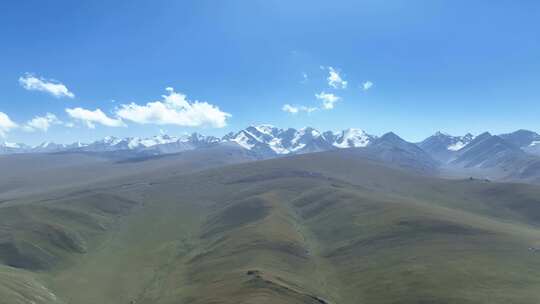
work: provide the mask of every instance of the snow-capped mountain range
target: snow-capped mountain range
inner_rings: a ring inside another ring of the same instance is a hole
[[[133,137],[119,138],[110,136],[91,143],[83,143],[77,142],[69,145],[46,142],[33,147],[23,144],[4,142],[0,142],[0,153],[4,154],[19,153],[45,153],[67,151],[106,152],[123,150],[140,151],[149,151],[158,154],[174,153],[222,144],[235,145],[248,150],[259,153],[265,156],[296,154],[323,151],[341,148],[364,147],[370,144],[376,137],[368,134],[361,129],[349,129],[338,132],[327,131],[323,133],[313,128],[291,129],[282,129],[267,125],[251,126],[236,133],[232,132],[220,138],[209,136],[204,136],[197,133],[178,137],[163,135],[146,138]]]
[[[332,131],[322,132],[310,127],[298,129],[282,129],[267,125],[257,125],[227,134],[221,138],[194,133],[190,135],[178,136],[159,135],[148,138],[132,137],[121,138],[109,137],[90,143],[57,144],[49,141],[36,146],[7,142],[0,142],[0,154],[37,153],[63,153],[68,152],[97,153],[117,159],[143,159],[154,156],[216,147],[217,151],[240,152],[249,159],[265,159],[283,156],[316,152],[347,149],[344,155],[355,157],[362,157],[427,174],[451,171],[466,175],[540,183],[540,135],[532,131],[520,130],[509,134],[493,135],[487,132],[475,136],[468,134],[461,136],[454,136],[439,132],[418,143],[408,142],[392,132],[379,136],[371,135],[360,129],[348,129],[336,132]]]
[[[384,147],[395,147],[410,151],[414,150],[415,146],[426,152],[432,158],[442,163],[448,163],[458,158],[470,143],[481,141],[472,135],[454,136],[439,132],[419,143],[414,144],[406,142],[394,133],[388,133],[380,137],[371,135],[360,129],[351,128],[337,132],[331,131],[322,132],[310,127],[298,129],[291,128],[285,129],[279,128],[269,125],[257,125],[248,127],[237,132],[232,132],[220,138],[212,136],[206,136],[196,133],[190,135],[178,136],[161,135],[148,138],[132,137],[121,138],[109,137],[90,143],[57,144],[52,142],[45,142],[36,146],[29,146],[24,144],[5,142],[0,142],[0,154],[27,153],[45,153],[71,151],[90,152],[132,151],[153,154],[167,154],[221,145],[235,146],[255,153],[262,157],[268,157],[324,151],[347,148]],[[489,143],[499,143],[504,141],[510,147],[514,146],[530,154],[540,153],[540,135],[531,131],[520,130],[512,133],[497,136],[486,133],[482,134],[482,138],[494,137],[498,140],[485,141],[486,149]]]

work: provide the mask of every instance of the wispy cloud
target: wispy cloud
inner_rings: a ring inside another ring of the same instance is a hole
[[[53,114],[47,112],[45,116],[37,116],[27,122],[23,127],[24,130],[28,132],[32,132],[37,130],[45,132],[53,125],[59,125],[63,123]]]
[[[286,104],[282,106],[282,111],[294,114],[297,114],[299,112],[299,108],[295,106],[293,106],[289,104]]]
[[[327,78],[328,84],[331,87],[335,89],[343,89],[347,88],[348,82],[343,79],[340,74],[338,70],[330,66],[331,67],[327,67],[327,68],[329,74]]]
[[[8,115],[3,112],[0,112],[0,137],[5,137],[6,133],[13,129],[18,127],[18,125],[10,119]]]
[[[374,83],[371,81],[366,81],[362,83],[362,87],[363,91],[368,91],[370,89],[374,86]]]
[[[335,95],[331,93],[326,93],[325,91],[315,94],[316,99],[322,102],[320,107],[310,107],[302,105],[298,105],[284,104],[281,109],[283,111],[292,114],[297,114],[303,112],[307,113],[311,113],[320,110],[330,110],[334,108],[336,103],[341,99],[340,97]]]
[[[221,111],[218,106],[213,105],[203,101],[189,101],[186,95],[174,91],[174,89],[170,87],[166,89],[168,95],[163,95],[161,100],[151,102],[141,105],[134,103],[120,105],[116,113],[120,118],[141,124],[173,125],[194,127],[203,126],[208,126],[220,128],[226,126],[227,120],[232,114]]]
[[[19,80],[20,85],[27,90],[34,91],[39,91],[48,93],[58,98],[63,97],[74,98],[75,96],[65,85],[57,81],[53,80],[48,80],[44,78],[38,77],[31,74],[26,74],[20,77]]]
[[[315,94],[315,96],[318,100],[322,101],[322,108],[326,110],[329,110],[334,108],[335,103],[339,101],[341,98],[331,93],[327,93],[323,91],[323,92]]]
[[[66,112],[70,117],[83,123],[89,128],[94,129],[96,126],[96,124],[99,124],[110,127],[121,127],[125,126],[124,122],[120,119],[112,118],[108,117],[101,109],[91,110],[81,108],[77,107],[78,108],[70,108],[66,109]]]
[[[287,112],[293,114],[297,114],[301,112],[311,113],[319,109],[315,107],[310,107],[299,105],[301,106],[295,105],[286,104],[282,106],[282,111]]]

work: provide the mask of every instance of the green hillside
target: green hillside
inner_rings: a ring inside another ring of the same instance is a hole
[[[540,294],[540,232],[540,188],[522,184],[502,184],[479,180],[447,180],[418,175],[363,159],[348,151],[336,151],[211,168],[206,161],[202,172],[173,160],[163,160],[159,171],[145,161],[117,165],[117,171],[129,166],[129,173],[66,188],[54,186],[50,192],[22,195],[0,205],[0,292],[0,303],[318,303],[457,303],[538,303]]]

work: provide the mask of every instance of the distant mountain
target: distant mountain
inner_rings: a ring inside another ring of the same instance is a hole
[[[487,132],[485,132],[475,138],[466,146],[458,151],[456,158],[451,161],[452,164],[467,168],[475,167],[476,168],[491,168],[495,167],[510,168],[521,160],[527,157],[526,153],[516,146],[503,139],[502,137],[493,135]]]
[[[456,156],[456,152],[468,145],[475,137],[469,133],[463,136],[453,136],[441,132],[437,132],[437,133],[427,138],[423,141],[417,144],[418,146],[431,155],[435,159],[443,163],[446,163]]]
[[[532,131],[524,130],[519,130],[512,133],[503,134],[499,136],[504,139],[508,142],[520,148],[524,151],[531,154],[540,155],[540,134]]]
[[[4,141],[0,143],[0,154],[6,154],[19,153],[19,152],[24,150],[25,151],[29,149],[30,147],[23,144]]]
[[[375,138],[366,148],[365,150],[383,162],[397,165],[400,167],[410,168],[420,172],[429,173],[433,173],[437,170],[438,162],[426,152],[418,146],[412,143],[406,141],[392,132],[388,132],[379,138]]]
[[[119,144],[123,141],[125,142],[130,140],[127,138],[123,140],[119,138],[112,136],[107,136],[107,137],[84,146],[80,148],[75,148],[75,150],[95,152],[100,152],[117,150],[121,146],[116,146]]]
[[[265,125],[259,126],[251,126],[234,134],[232,133],[225,135],[222,139],[222,141],[235,143],[243,148],[257,153],[264,156],[270,156],[276,154],[287,154],[291,150],[286,150],[283,146],[276,133],[280,131],[271,126]]]
[[[268,157],[273,156],[319,152],[341,148],[364,147],[368,145],[376,137],[368,134],[362,130],[356,129],[349,129],[338,132],[333,132],[329,131],[322,133],[314,128],[308,127],[297,130],[292,128],[286,129],[282,129],[267,125],[261,125],[257,126],[251,126],[236,133],[230,133],[222,138],[220,142],[233,142],[247,149]]]
[[[173,137],[166,135],[155,136],[150,138],[129,137],[121,139],[114,137],[108,137],[90,144],[74,149],[75,150],[94,152],[119,151],[126,150],[151,152],[154,154],[165,154],[176,153],[195,149],[219,141],[219,139],[212,137],[205,137],[194,132],[192,135],[180,137]]]
[[[68,145],[61,144],[57,144],[53,142],[44,142],[39,145],[31,148],[30,149],[31,151],[37,153],[44,153],[55,152],[64,150],[68,148]]]
[[[470,134],[463,136],[453,136],[439,132],[417,144],[435,159],[441,162],[441,171],[454,176],[474,176],[499,180],[505,180],[540,183],[540,142],[540,135],[534,132],[525,130],[519,130],[512,133],[497,135],[493,135],[487,132],[475,137]]]
[[[438,132],[417,144],[408,142],[391,132],[379,137],[371,135],[360,129],[351,128],[340,131],[322,131],[309,127],[298,129],[290,128],[284,129],[265,124],[248,127],[237,132],[232,132],[222,137],[206,136],[197,133],[179,136],[160,135],[148,138],[134,137],[121,138],[109,136],[91,143],[57,144],[49,141],[33,147],[24,144],[0,142],[0,154],[76,152],[95,153],[116,159],[146,158],[161,155],[219,147],[241,149],[255,159],[262,159],[301,154],[334,150],[351,149],[352,153],[400,167],[412,169],[418,172],[433,174],[450,170],[454,174],[461,176],[479,176],[500,179],[540,182],[540,135],[532,131],[522,130],[497,136],[486,132],[476,137],[471,134],[456,136]]]
[[[192,135],[178,138],[165,135],[154,137],[153,140],[146,141],[143,149],[150,150],[157,154],[168,154],[194,150],[198,148],[206,147],[211,146],[220,141],[219,139],[211,136],[205,137],[197,133],[193,133]]]
[[[339,132],[328,134],[327,138],[331,138],[333,146],[339,148],[364,147],[368,146],[376,137],[368,134],[364,131],[360,129],[354,129],[350,128]],[[332,135],[334,137],[328,137]]]
[[[176,137],[167,135],[161,135],[148,138],[134,137],[120,138],[109,136],[91,143],[76,142],[71,144],[59,144],[52,142],[44,142],[34,147],[23,144],[7,142],[0,142],[0,154],[27,153],[45,153],[67,151],[104,152],[129,150],[157,154],[170,154],[224,144],[231,144],[236,145],[264,157],[273,157],[283,155],[299,154],[349,148],[366,148],[377,142],[381,143],[380,138],[369,134],[362,130],[351,128],[340,131],[328,131],[322,132],[310,127],[298,129],[291,128],[283,129],[264,124],[255,126],[250,126],[237,132],[232,132],[220,138],[211,136],[206,136],[196,133]],[[462,155],[471,142],[477,139],[471,133],[463,136],[453,136],[439,131],[416,145],[440,163],[458,162],[464,161],[455,159]],[[540,135],[534,132],[525,130],[519,130],[512,133],[498,135],[501,140],[528,153],[540,155]],[[389,133],[385,138],[390,138],[393,133]]]
[[[87,144],[60,145],[52,143],[44,143],[36,147],[11,150],[6,150],[6,153],[27,152],[39,152],[44,153],[69,151],[73,152],[106,153],[110,157],[117,159],[128,158],[144,158],[152,156],[223,146],[236,147],[247,151],[253,157],[260,159],[325,151],[347,149],[353,149],[364,156],[401,167],[412,168],[416,171],[435,172],[437,162],[431,156],[416,145],[408,142],[393,133],[388,133],[379,138],[369,134],[362,130],[351,128],[337,132],[333,131],[322,132],[310,127],[298,129],[291,128],[283,129],[268,125],[259,125],[248,127],[237,132],[230,133],[220,138],[209,136],[205,136],[195,133],[191,135],[176,137],[162,135],[149,138],[129,137],[125,138],[109,137]]]
[[[299,154],[326,151],[336,149],[363,147],[367,146],[377,137],[368,134],[364,131],[359,129],[348,129],[337,132],[328,131],[323,133],[311,127],[299,129],[283,129],[268,125],[251,126],[237,132],[230,133],[220,138],[194,133],[190,135],[176,137],[165,135],[156,136],[149,138],[132,137],[120,138],[109,136],[88,144],[83,144],[79,142],[67,145],[50,142],[45,142],[37,146],[31,147],[22,144],[8,143],[0,144],[0,154],[27,153],[46,153],[66,151],[97,152],[116,152],[120,151],[143,152],[147,154],[169,154],[221,145],[236,145],[257,154],[263,158],[268,158],[283,155]]]
[[[294,133],[294,137],[290,141],[284,140],[285,145],[291,147],[289,154],[301,154],[308,153],[325,151],[335,149],[331,138],[327,138],[320,132],[312,128],[303,128]]]
[[[526,147],[530,145],[534,142],[536,142],[540,141],[540,135],[535,132],[523,129],[510,133],[498,135],[504,139],[508,142],[516,146],[521,148]]]

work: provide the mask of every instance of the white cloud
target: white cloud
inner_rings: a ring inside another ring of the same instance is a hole
[[[30,74],[26,74],[20,77],[19,80],[20,85],[27,90],[34,91],[39,91],[46,92],[58,98],[63,97],[73,98],[76,96],[71,92],[67,88],[64,84],[53,80],[48,80],[40,77],[40,78],[34,76]]]
[[[310,113],[315,111],[318,110],[316,107],[298,106],[288,104],[284,104],[282,108],[283,111],[286,112],[293,114],[298,114],[296,113],[303,112]]]
[[[49,128],[51,125],[55,125],[62,124],[62,123],[54,114],[50,113],[46,113],[46,115],[44,116],[37,116],[35,117],[31,120],[26,123],[23,127],[24,130],[30,132],[34,132],[32,131],[38,130],[46,132]]]
[[[327,79],[328,81],[328,85],[335,89],[343,89],[347,88],[347,86],[348,82],[342,79],[342,78],[337,70],[332,67],[328,67],[328,69],[329,75]]]
[[[366,82],[362,83],[362,88],[365,92],[366,91],[370,89],[373,87],[374,83],[370,81],[364,81]]]
[[[318,100],[322,101],[321,107],[310,107],[302,105],[298,105],[284,104],[281,109],[285,112],[293,114],[297,114],[301,112],[311,113],[318,110],[330,110],[334,108],[336,103],[342,98],[331,93],[330,93],[322,92],[315,94],[315,96]]]
[[[323,91],[323,92],[316,94],[315,95],[316,98],[322,101],[322,108],[328,110],[332,109],[334,108],[334,104],[340,100],[340,97],[337,96],[331,93],[327,93]]]
[[[282,110],[289,113],[295,114],[299,112],[299,108],[291,105],[289,104],[285,104],[284,106],[283,104]]]
[[[74,119],[79,120],[85,124],[89,128],[94,129],[96,123],[111,127],[120,127],[125,126],[124,122],[120,119],[116,119],[108,117],[101,109],[97,109],[93,111],[78,107],[76,108],[69,108],[65,110],[67,114]]]
[[[0,137],[4,137],[6,133],[13,129],[17,127],[18,125],[10,119],[8,115],[2,112],[0,112]]]
[[[218,106],[213,105],[206,102],[194,101],[189,101],[186,95],[175,92],[173,88],[169,87],[165,90],[169,93],[162,96],[163,100],[151,102],[141,105],[133,103],[121,105],[116,113],[120,118],[142,124],[173,125],[196,127],[201,126],[210,126],[220,128],[226,126],[227,120],[232,114],[221,111]]]

